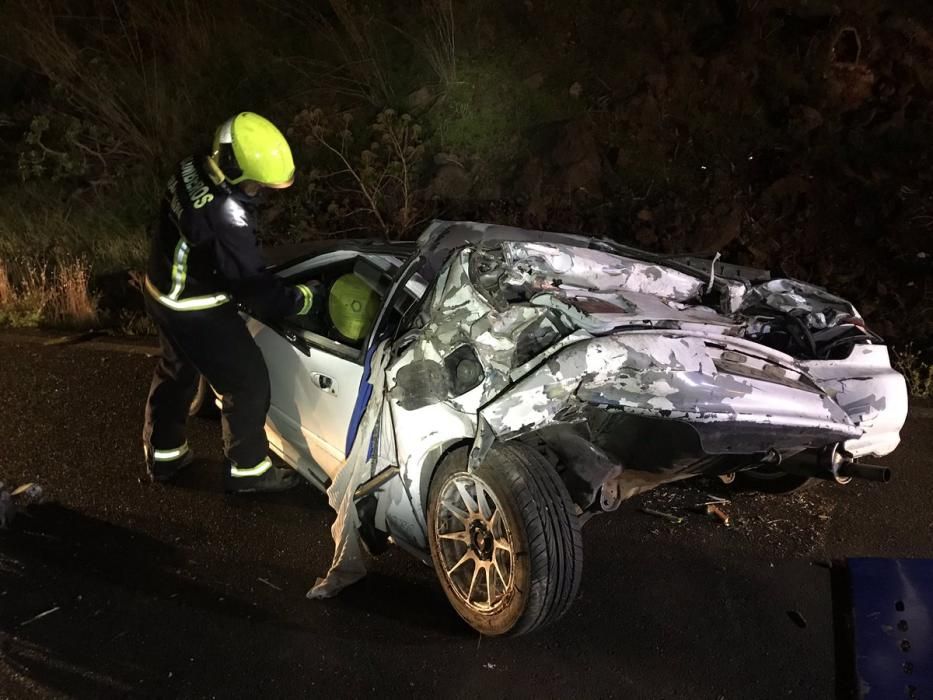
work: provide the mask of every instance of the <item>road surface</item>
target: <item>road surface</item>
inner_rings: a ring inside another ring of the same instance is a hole
[[[308,487],[276,496],[226,496],[221,493],[220,426],[193,419],[189,438],[200,459],[176,486],[152,485],[144,480],[140,444],[141,418],[154,358],[79,345],[48,347],[6,336],[0,342],[0,481],[40,481],[48,498],[10,533],[0,533],[0,697],[187,697],[438,696],[452,697],[795,698],[843,698],[851,687],[842,558],[861,555],[933,557],[933,466],[928,458],[933,439],[929,408],[909,420],[900,449],[882,462],[895,470],[889,485],[861,482],[838,488],[827,484],[791,498],[729,493],[732,528],[692,513],[680,527],[641,512],[640,507],[674,511],[724,493],[716,482],[668,487],[624,504],[617,513],[591,520],[584,529],[585,559],[582,592],[567,617],[539,633],[516,639],[483,639],[461,623],[448,605],[430,569],[395,548],[372,562],[369,577],[331,601],[308,601],[303,595],[331,561],[330,512],[324,496]]]

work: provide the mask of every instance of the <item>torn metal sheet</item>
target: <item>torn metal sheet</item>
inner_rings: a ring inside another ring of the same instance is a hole
[[[845,441],[843,449],[854,457],[889,454],[900,442],[900,430],[906,420],[909,405],[907,389],[902,376],[891,367],[888,349],[880,345],[862,345],[855,347],[849,357],[841,360],[809,361],[801,363],[806,370],[850,417],[853,423],[863,430],[862,437]]]
[[[505,284],[539,286],[550,285],[565,288],[626,291],[646,294],[682,302],[699,297],[704,284],[695,277],[675,270],[598,250],[584,249],[567,245],[524,242],[510,242],[502,245],[502,254],[506,263],[513,271],[513,276]]]
[[[752,288],[745,296],[740,307],[739,312],[761,306],[772,308],[786,314],[797,313],[805,314],[809,326],[815,329],[821,329],[833,326],[845,320],[860,317],[852,304],[820,287],[791,279],[776,279]]]
[[[500,436],[508,438],[574,417],[583,404],[696,423],[729,422],[729,430],[738,433],[747,424],[768,426],[761,432],[775,435],[771,444],[753,446],[752,451],[763,451],[777,445],[785,449],[794,446],[795,435],[808,435],[807,430],[820,431],[836,439],[859,437],[863,433],[850,422],[849,415],[817,388],[801,379],[802,375],[747,354],[739,346],[709,347],[704,338],[676,331],[644,332],[610,335],[578,343],[550,358],[543,366],[482,409],[481,414]],[[726,451],[728,436],[716,440],[701,431],[705,449],[712,453]],[[727,352],[736,357],[737,372],[728,371],[728,364],[719,361]],[[809,437],[797,447],[809,446]]]

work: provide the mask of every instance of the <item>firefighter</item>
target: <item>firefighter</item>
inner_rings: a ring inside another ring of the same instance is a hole
[[[240,304],[264,320],[309,314],[316,307],[314,289],[305,285],[287,286],[266,270],[256,242],[256,198],[263,190],[288,188],[293,182],[295,169],[290,148],[282,133],[269,121],[256,114],[243,111],[217,128],[211,153],[182,160],[169,181],[151,244],[144,294],[147,312],[158,327],[161,351],[147,401],[143,439],[147,470],[152,481],[169,481],[194,458],[185,438],[186,417],[201,374],[221,396],[225,462],[224,487],[229,492],[278,491],[298,485],[298,473],[270,461],[264,425],[270,402],[270,383],[263,357],[237,310]]]

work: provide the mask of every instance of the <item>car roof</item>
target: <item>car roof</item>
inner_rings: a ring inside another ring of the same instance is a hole
[[[276,268],[287,267],[297,262],[323,254],[338,251],[355,251],[375,254],[392,255],[405,259],[412,255],[417,249],[417,244],[412,241],[391,241],[373,238],[374,239],[326,239],[270,246],[263,249],[263,255],[269,266]]]
[[[434,220],[422,233],[418,240],[418,247],[437,250],[460,248],[466,245],[507,241],[518,242],[560,243],[581,247],[592,247],[599,244],[600,239],[584,235],[528,229],[496,224],[491,224],[468,221],[454,221]]]
[[[384,238],[344,239],[331,238],[279,245],[264,249],[264,256],[272,269],[282,269],[317,255],[337,251],[353,251],[395,256],[407,260],[417,253],[424,255],[438,271],[440,263],[455,250],[470,245],[493,244],[506,241],[560,244],[600,250],[613,254],[626,256],[646,262],[664,265],[692,275],[704,274],[715,261],[675,255],[663,255],[638,249],[607,238],[559,232],[537,230],[468,221],[451,221],[434,219],[421,233],[416,241],[390,241]],[[756,274],[752,279],[770,279],[769,273],[748,268],[747,272]],[[718,274],[728,276],[724,268],[720,268]]]
[[[263,250],[264,257],[272,268],[281,268],[321,254],[337,251],[354,251],[393,255],[407,259],[420,249],[449,250],[476,243],[492,243],[496,241],[528,241],[561,243],[584,247],[600,246],[599,240],[584,235],[539,231],[514,227],[465,221],[434,220],[421,234],[417,241],[392,241],[382,238],[348,239],[334,239],[330,238],[271,246]]]

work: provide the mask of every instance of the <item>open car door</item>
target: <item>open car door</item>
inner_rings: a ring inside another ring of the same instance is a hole
[[[348,441],[364,373],[370,328],[358,342],[349,341],[337,333],[326,309],[321,313],[308,317],[293,317],[274,323],[251,319],[248,326],[265,358],[269,371],[271,387],[271,404],[266,426],[271,448],[308,477],[324,485],[335,476],[345,462],[349,448]],[[383,299],[401,262],[396,257],[349,251],[338,251],[319,256],[282,272],[281,276],[290,284],[317,280],[327,292],[337,279],[350,274],[358,277]]]

